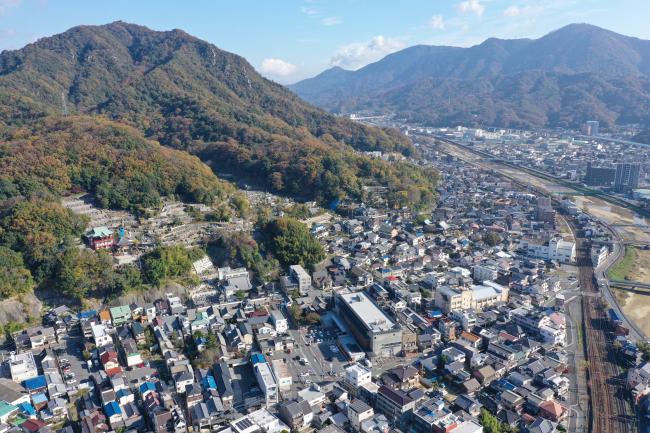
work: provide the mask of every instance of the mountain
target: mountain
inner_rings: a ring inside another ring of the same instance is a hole
[[[331,111],[378,110],[392,112],[414,121],[435,125],[464,124],[478,124],[520,127],[559,126],[578,126],[586,120],[598,119],[605,125],[631,122],[650,123],[650,41],[625,36],[587,24],[571,24],[537,39],[521,39],[507,40],[491,38],[478,45],[467,48],[419,45],[404,49],[356,71],[328,70],[315,77],[294,84],[289,87],[306,100]]]
[[[432,200],[435,178],[419,169],[403,163],[391,164],[364,156],[359,151],[379,150],[410,155],[415,151],[412,143],[396,131],[366,127],[326,113],[302,101],[285,88],[260,76],[246,60],[179,30],[161,32],[131,24],[117,22],[106,25],[75,27],[61,34],[42,39],[19,50],[0,52],[0,121],[7,127],[20,127],[63,112],[81,116],[101,117],[130,126],[149,140],[196,155],[219,172],[226,172],[247,178],[275,191],[328,202],[346,196],[363,198],[365,184],[391,186],[389,201],[396,205],[408,204],[423,205]],[[407,197],[418,197],[417,203]]]

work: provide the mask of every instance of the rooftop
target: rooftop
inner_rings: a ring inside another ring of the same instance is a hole
[[[364,292],[354,292],[356,293],[341,294],[340,297],[350,308],[365,325],[369,329],[375,332],[382,332],[394,329],[396,325]]]

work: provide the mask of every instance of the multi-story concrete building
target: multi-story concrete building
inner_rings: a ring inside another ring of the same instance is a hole
[[[371,383],[372,378],[371,371],[362,366],[358,364],[353,364],[345,369],[345,381],[354,387],[358,387],[366,384]]]
[[[398,354],[402,349],[402,329],[394,322],[363,292],[355,292],[353,293],[340,293],[336,299],[336,309],[340,316],[347,325],[361,347],[373,357],[389,357]]]
[[[256,363],[254,368],[257,381],[261,389],[265,396],[267,406],[277,403],[279,399],[278,385],[268,363]]]
[[[619,192],[626,192],[632,189],[638,188],[639,183],[641,166],[640,163],[633,163],[627,162],[625,163],[617,163],[616,166],[614,185],[615,190]]]
[[[525,239],[521,241],[520,247],[531,257],[533,257],[548,260],[554,260],[563,263],[575,263],[576,257],[576,246],[575,242],[567,241],[558,236],[553,236],[547,241],[538,241]]]
[[[32,352],[28,351],[23,353],[11,355],[8,362],[9,372],[11,377],[15,382],[19,382],[36,377],[38,373],[34,357]]]
[[[271,310],[270,314],[272,323],[273,323],[276,332],[280,334],[286,333],[288,330],[288,321],[286,317],[282,313],[280,310]]]
[[[436,289],[434,299],[435,305],[445,313],[449,313],[453,311],[477,310],[481,310],[501,302],[508,302],[509,289],[491,281],[484,281],[482,285],[472,285],[468,287],[457,287],[443,286]]]

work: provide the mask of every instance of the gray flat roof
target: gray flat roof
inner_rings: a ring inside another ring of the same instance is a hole
[[[342,294],[340,295],[343,300],[357,316],[357,317],[363,321],[367,328],[375,332],[389,331],[395,327],[395,323],[363,292],[353,292],[355,293]]]

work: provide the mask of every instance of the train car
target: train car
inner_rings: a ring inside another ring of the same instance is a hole
[[[623,324],[622,320],[618,314],[614,309],[610,308],[608,311],[608,315],[611,322],[614,327],[619,326]]]

